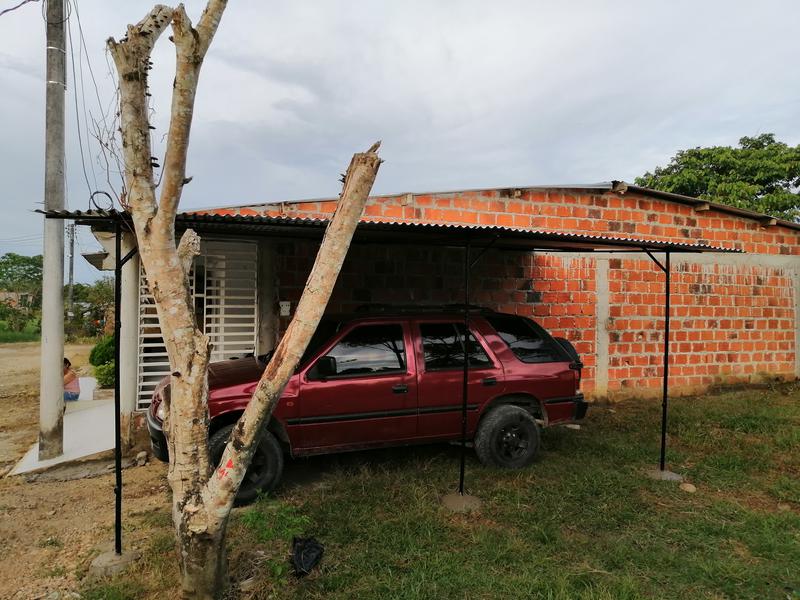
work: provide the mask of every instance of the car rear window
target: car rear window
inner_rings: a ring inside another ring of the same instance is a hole
[[[422,323],[420,326],[426,370],[441,370],[463,368],[464,360],[464,327],[463,323]],[[467,349],[469,366],[474,369],[493,365],[481,346],[470,332],[467,341]]]
[[[536,323],[528,319],[510,315],[489,315],[485,317],[518,359],[524,362],[529,363],[557,362],[566,360],[563,355],[555,346],[550,336]]]

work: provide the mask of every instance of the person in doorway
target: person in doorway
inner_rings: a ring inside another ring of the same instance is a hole
[[[63,377],[64,397],[64,401],[77,401],[79,397],[80,393],[79,379],[75,371],[71,367],[71,362],[65,357],[63,361]]]

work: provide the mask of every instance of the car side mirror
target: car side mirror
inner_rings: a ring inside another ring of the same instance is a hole
[[[335,357],[326,355],[319,358],[312,369],[311,372],[312,379],[320,380],[324,380],[337,374],[337,365]]]

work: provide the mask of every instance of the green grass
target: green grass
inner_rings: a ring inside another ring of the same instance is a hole
[[[480,467],[472,452],[468,453],[467,488],[484,501],[480,513],[455,516],[441,507],[439,499],[456,485],[458,448],[441,446],[388,450],[318,458],[290,463],[287,484],[274,496],[234,513],[229,530],[229,555],[233,580],[256,577],[254,598],[535,598],[540,599],[737,598],[800,598],[800,389],[790,386],[772,390],[747,390],[672,401],[668,465],[697,486],[697,494],[685,493],[676,484],[649,480],[643,472],[655,465],[658,456],[660,407],[657,402],[635,402],[591,410],[580,431],[555,428],[544,432],[542,458],[522,471],[499,471]],[[288,571],[287,558],[293,535],[313,535],[326,546],[320,569],[298,581]],[[170,543],[164,538],[150,550],[163,553],[165,566],[152,558],[145,570],[157,569],[159,583],[142,592],[142,597],[157,597],[173,584],[176,573]],[[299,470],[312,471],[301,486],[290,482]],[[147,572],[133,577],[135,581],[149,581]]]
[[[0,343],[7,343],[28,342],[37,341],[40,339],[40,335],[36,330],[36,325],[34,321],[30,321],[26,326],[23,331],[18,332],[8,330],[5,321],[0,321]]]

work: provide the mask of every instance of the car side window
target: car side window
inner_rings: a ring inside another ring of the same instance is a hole
[[[406,371],[406,357],[402,326],[398,324],[387,324],[385,325],[363,325],[352,330],[329,351],[323,358],[328,363],[330,372],[325,375],[335,377],[358,376],[402,372]]]
[[[556,349],[546,333],[533,321],[520,317],[501,315],[491,315],[486,318],[501,338],[509,347],[517,358],[523,362],[530,363],[556,362],[565,360],[561,353]]]
[[[422,323],[420,326],[426,371],[463,368],[464,360],[464,323]],[[491,366],[492,362],[471,332],[467,339],[467,350],[470,368],[478,368]]]

